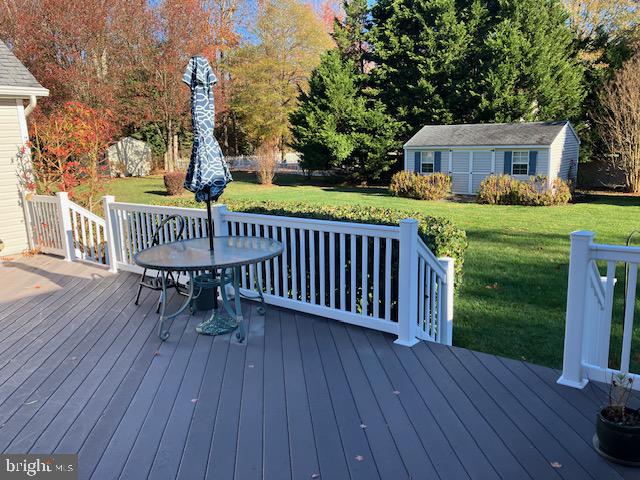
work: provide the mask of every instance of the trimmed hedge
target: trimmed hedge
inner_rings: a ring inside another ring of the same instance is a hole
[[[393,175],[389,189],[390,193],[395,196],[424,200],[439,200],[448,196],[451,192],[451,177],[443,173],[434,173],[426,175],[405,171],[401,171]]]
[[[357,206],[319,206],[297,203],[266,201],[262,202],[254,201],[231,201],[225,203],[229,209],[233,211],[314,219],[397,226],[400,220],[410,217],[419,221],[419,234],[429,249],[438,257],[447,256],[455,258],[456,290],[461,284],[464,258],[468,243],[465,231],[458,228],[446,218],[426,215],[416,212],[405,212],[381,208]]]
[[[572,197],[569,184],[561,179],[555,179],[549,186],[547,177],[543,176],[530,177],[528,181],[522,181],[507,175],[492,175],[487,177],[481,182],[478,193],[478,202],[488,204],[511,205],[540,206],[563,205],[568,203]]]

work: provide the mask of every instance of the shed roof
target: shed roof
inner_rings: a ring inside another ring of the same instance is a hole
[[[32,94],[40,96],[44,96],[48,95],[48,90],[43,87],[35,78],[31,73],[17,58],[6,45],[4,42],[0,41],[0,94],[9,95],[14,94],[19,97]]]
[[[419,131],[406,143],[404,147],[443,146],[499,146],[522,145],[550,145],[568,122],[567,120],[555,122],[503,123],[481,124],[441,125],[431,125],[425,126]]]

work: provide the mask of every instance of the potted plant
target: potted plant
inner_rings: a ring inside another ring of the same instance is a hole
[[[629,407],[628,403],[632,392],[633,378],[624,373],[613,374],[609,387],[608,404],[598,412],[596,424],[596,435],[593,440],[597,451],[610,460],[627,465],[640,466],[640,411]]]

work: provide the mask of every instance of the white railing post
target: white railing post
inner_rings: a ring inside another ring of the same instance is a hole
[[[418,309],[418,223],[415,219],[408,219],[400,220],[399,249],[399,270],[398,275],[399,281],[398,304],[398,338],[394,343],[405,346],[413,346],[419,341],[416,337],[417,329]]]
[[[29,196],[30,194],[21,189],[20,192],[21,202],[22,200],[23,211],[29,249],[32,250],[36,247],[33,237],[33,227],[31,219],[29,203]]]
[[[116,236],[114,230],[114,224],[110,207],[110,204],[115,202],[115,197],[110,195],[103,197],[103,202],[105,225],[104,229],[106,240],[107,262],[110,272],[117,272],[117,261]]]
[[[558,383],[576,388],[583,388],[588,382],[583,373],[582,361],[586,295],[588,285],[589,273],[590,251],[594,236],[594,232],[584,231],[571,232],[571,240],[567,298],[566,322],[565,333],[562,376],[558,379]]]
[[[59,226],[63,243],[62,247],[66,261],[72,261],[74,258],[75,249],[71,221],[68,194],[67,192],[57,192],[56,195],[58,201],[59,219]]]
[[[441,342],[447,345],[452,345],[453,323],[454,290],[455,276],[455,262],[453,258],[449,257],[443,257],[438,259],[445,269],[446,273],[445,294],[440,297],[439,301],[442,302],[442,318],[438,327],[442,329]]]
[[[225,216],[228,212],[226,205],[216,205],[212,210],[212,219],[214,228],[214,232],[215,236],[228,236],[228,225]]]

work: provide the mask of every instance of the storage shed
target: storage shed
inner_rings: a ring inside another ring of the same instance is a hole
[[[28,249],[28,241],[20,195],[20,190],[24,184],[24,173],[30,171],[30,161],[29,152],[24,150],[28,137],[26,118],[36,105],[37,97],[48,96],[48,90],[42,87],[33,76],[12,53],[4,43],[0,40],[0,243],[0,256],[15,254]],[[25,99],[29,103],[24,106]]]
[[[569,121],[502,124],[426,125],[404,145],[404,170],[426,174],[440,171],[452,176],[452,192],[459,194],[475,194],[483,178],[492,174],[507,174],[519,179],[527,179],[531,176],[544,175],[551,181],[557,178],[576,181],[580,141]]]

